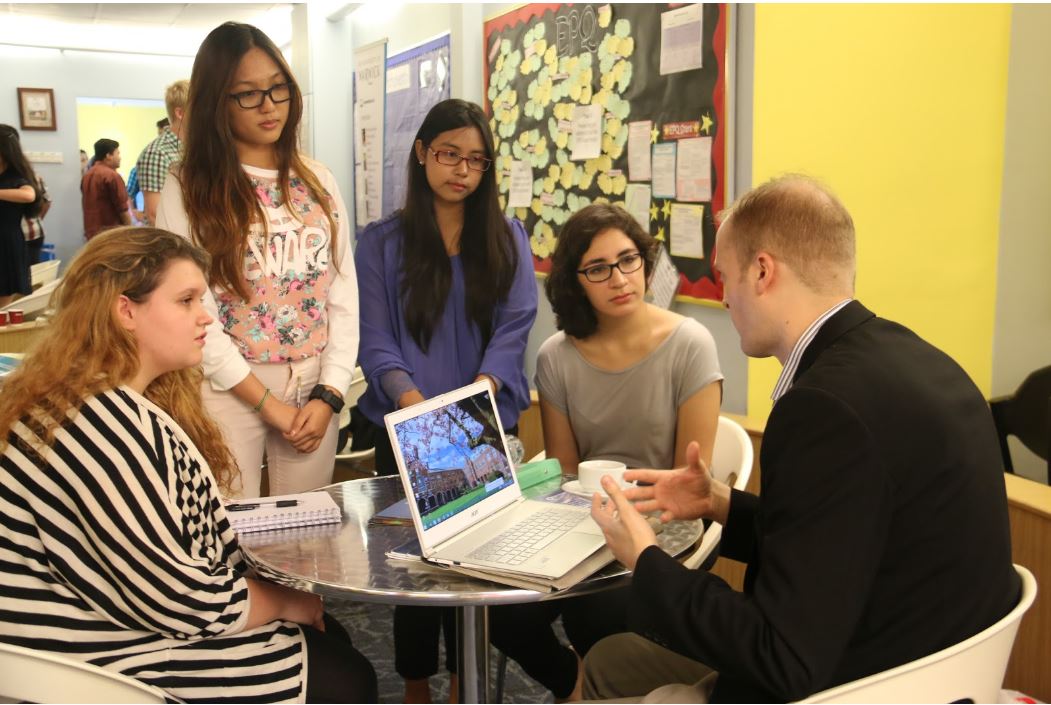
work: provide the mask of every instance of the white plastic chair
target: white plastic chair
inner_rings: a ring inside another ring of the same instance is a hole
[[[53,654],[0,642],[0,702],[73,703],[164,703],[167,699],[163,691],[123,675],[83,662]]]
[[[720,416],[716,435],[710,472],[714,478],[730,485],[735,489],[744,490],[748,483],[753,463],[753,447],[750,437],[740,424],[724,416]],[[706,529],[696,550],[684,560],[684,566],[694,569],[702,565],[719,544],[723,527],[720,523],[712,522]]]
[[[350,423],[350,409],[356,405],[358,400],[365,392],[367,385],[366,379],[360,366],[355,368],[349,388],[345,397],[345,404],[340,416],[339,426],[343,442],[339,444],[335,457],[339,460],[352,461],[359,461],[371,457],[376,453],[374,448],[357,451],[344,450],[350,441],[349,432],[344,433]]]
[[[1031,572],[1023,566],[1014,565],[1022,581],[1022,593],[1019,602],[1005,617],[981,632],[957,644],[930,655],[885,671],[819,692],[800,702],[807,703],[937,703],[963,702],[997,703],[1016,634],[1022,617],[1034,602],[1037,591],[1037,584]]]

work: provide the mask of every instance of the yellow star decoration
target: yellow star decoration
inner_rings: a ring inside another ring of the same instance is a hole
[[[665,220],[670,219],[671,207],[671,203],[669,200],[665,200],[662,208],[662,212],[664,216]]]
[[[651,130],[651,144],[656,144],[660,133],[659,129],[655,125]]]
[[[649,210],[650,214],[650,221],[657,221],[659,212],[658,206],[654,203],[652,203]]]
[[[655,238],[660,241],[665,241],[665,230],[663,226],[660,226],[657,231]]]
[[[701,119],[701,130],[705,132],[705,134],[710,134],[710,130],[713,125],[713,121],[708,114],[704,114]]]

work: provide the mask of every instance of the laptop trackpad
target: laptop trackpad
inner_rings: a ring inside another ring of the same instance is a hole
[[[586,518],[574,527],[573,526],[572,532],[577,532],[581,533],[601,536],[602,532],[596,522],[588,515]]]
[[[604,540],[601,535],[597,536],[574,529],[552,544],[551,550],[540,553],[524,563],[520,568],[525,572],[532,570],[540,572],[551,572],[555,577],[559,577],[573,568],[585,558],[605,544]]]

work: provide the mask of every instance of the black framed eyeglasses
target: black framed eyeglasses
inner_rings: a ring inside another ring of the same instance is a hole
[[[613,264],[601,263],[577,271],[583,274],[590,283],[601,283],[610,279],[614,268],[618,269],[623,274],[632,273],[640,269],[644,264],[644,258],[639,252],[633,252],[621,256]]]
[[[288,102],[291,98],[291,83],[286,82],[277,84],[266,90],[253,90],[245,91],[229,94],[229,98],[236,100],[239,106],[243,109],[251,109],[256,108],[262,105],[266,97],[269,97],[274,104]]]
[[[436,161],[440,164],[447,166],[458,166],[462,161],[466,160],[468,168],[476,171],[483,172],[489,169],[493,160],[485,157],[475,155],[469,156],[465,156],[450,150],[434,150],[428,147],[428,151],[434,154]]]

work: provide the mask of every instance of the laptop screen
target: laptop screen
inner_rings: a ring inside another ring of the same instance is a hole
[[[489,391],[482,391],[396,423],[393,427],[424,530],[430,529],[514,484],[514,479]]]

